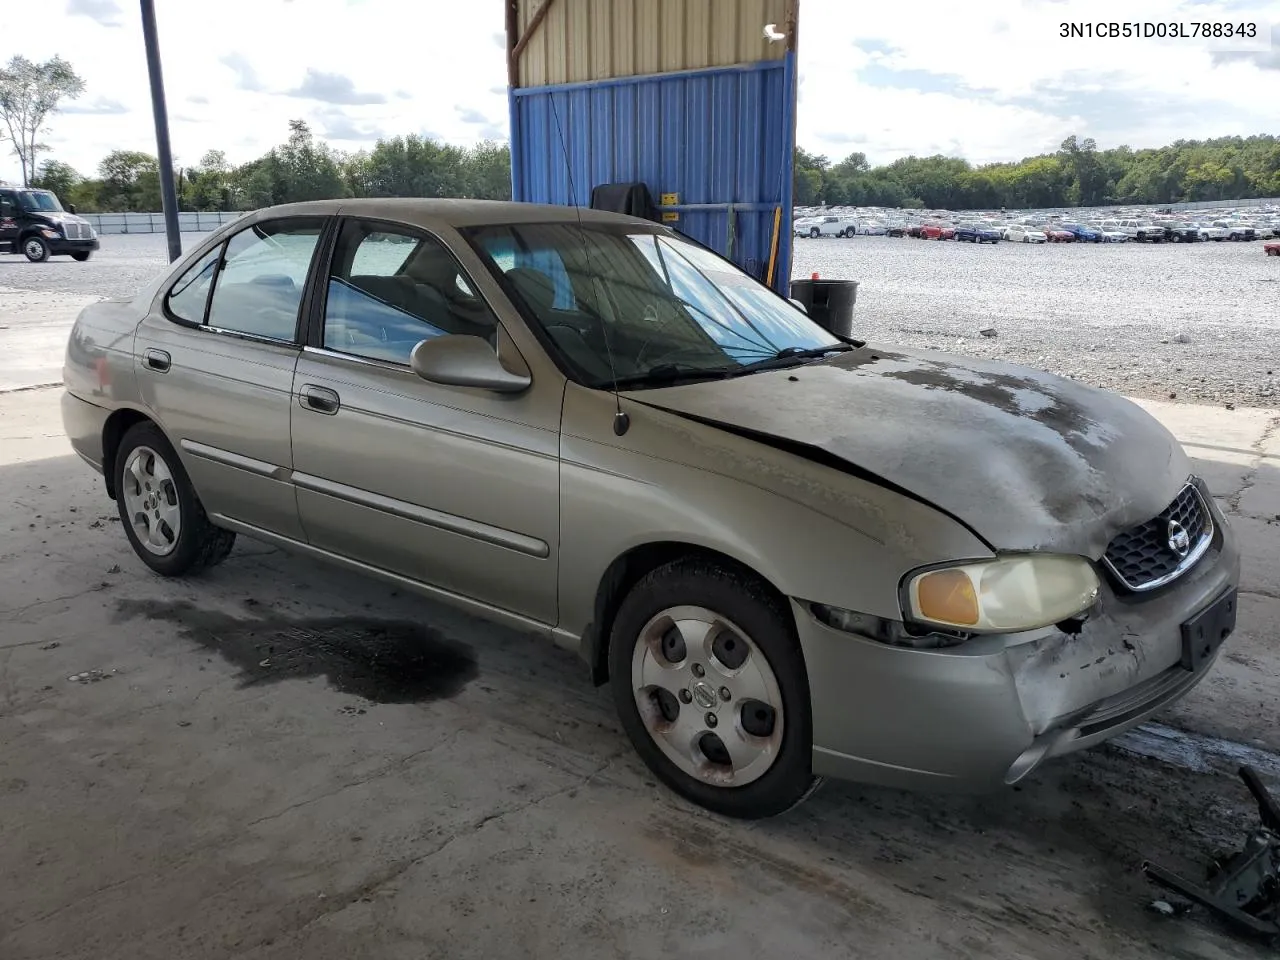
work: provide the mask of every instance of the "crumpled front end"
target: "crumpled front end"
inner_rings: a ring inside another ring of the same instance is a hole
[[[913,649],[828,626],[804,602],[795,602],[795,613],[810,680],[813,706],[815,773],[894,786],[981,789],[1018,781],[1048,758],[1094,745],[1131,727],[1185,694],[1206,675],[1218,651],[1187,664],[1182,625],[1235,589],[1239,578],[1239,556],[1231,531],[1209,499],[1214,525],[1212,540],[1197,562],[1173,581],[1147,593],[1126,590],[1113,574],[1099,570],[1102,585],[1097,605],[1083,622],[1014,635],[985,635],[942,649]]]

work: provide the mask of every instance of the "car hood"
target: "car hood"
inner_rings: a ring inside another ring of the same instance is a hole
[[[732,379],[629,392],[630,399],[843,467],[928,502],[963,522],[995,549],[1056,551],[1099,558],[1110,540],[1123,529],[1152,518],[1169,504],[1191,472],[1182,447],[1161,424],[1130,400],[1062,378],[1013,365],[936,353],[877,348],[869,345],[823,361]]]

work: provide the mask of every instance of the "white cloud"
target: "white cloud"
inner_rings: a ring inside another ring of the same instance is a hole
[[[1095,137],[1101,145],[1154,146],[1182,138],[1275,131],[1277,71],[1261,69],[1274,56],[1216,56],[1199,43],[1132,39],[1064,39],[1057,35],[1061,21],[1201,21],[1253,19],[1280,23],[1280,0],[1069,0],[988,0],[964,5],[947,0],[877,3],[848,0],[806,0],[801,6],[801,99],[797,134],[801,145],[837,158],[858,149],[879,163],[910,153],[959,153],[974,161],[1009,160],[1052,148],[1069,133]],[[461,145],[504,134],[507,114],[501,5],[391,0],[220,0],[214,17],[208,5],[179,0],[157,0],[157,11],[175,154],[180,164],[194,162],[209,148],[224,149],[233,163],[252,159],[286,138],[288,120],[301,117],[346,150],[370,146],[377,135],[427,131]],[[47,137],[53,155],[89,174],[110,149],[155,150],[146,68],[136,2],[118,0],[68,0],[40,16],[40,29],[22,32],[20,52],[9,34],[0,35],[0,61],[18,52],[40,61],[58,53],[72,62],[88,84],[77,110],[54,116]],[[0,157],[0,179],[17,177],[16,159]]]

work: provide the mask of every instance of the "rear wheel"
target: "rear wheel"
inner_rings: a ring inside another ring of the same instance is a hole
[[[137,423],[126,432],[115,458],[115,486],[118,508],[123,527],[136,553],[151,569],[164,576],[174,577],[195,572],[222,562],[230,552],[236,535],[211,524],[178,457],[165,436],[154,423]]]
[[[30,262],[43,262],[48,260],[51,252],[49,245],[44,239],[38,236],[30,236],[22,241],[22,251]]]
[[[695,803],[724,815],[752,819],[780,814],[804,798],[811,787],[811,727],[807,678],[789,612],[764,584],[749,575],[697,560],[682,560],[660,567],[642,579],[625,599],[617,615],[610,641],[610,674],[615,703],[625,730],[642,759],[667,786]]]

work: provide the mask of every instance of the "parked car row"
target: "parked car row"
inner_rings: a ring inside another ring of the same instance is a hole
[[[1271,205],[1230,209],[1198,210],[1185,209],[1176,214],[1171,210],[1117,208],[1087,212],[1082,210],[1071,219],[1071,214],[1042,211],[988,211],[963,214],[942,210],[927,211],[845,207],[826,211],[803,207],[793,229],[796,237],[902,236],[929,239],[956,239],[977,243],[1005,241],[1034,243],[1067,242],[1116,243],[1134,241],[1143,243],[1239,242],[1280,238],[1280,208]]]
[[[952,239],[976,243],[996,243],[1001,240],[1029,243],[1058,243],[1081,242],[1106,243],[1138,242],[1157,243],[1169,242],[1242,241],[1280,237],[1280,221],[1240,221],[1144,220],[1132,218],[1118,218],[1086,222],[1058,220],[1011,222],[987,220],[963,220],[954,224],[937,218],[906,224],[886,223],[839,216],[800,218],[795,223],[795,236],[817,238],[823,236],[854,237],[858,235],[897,236],[925,239]]]

